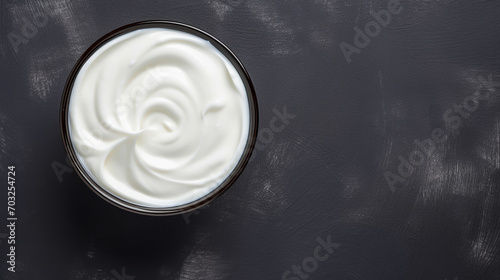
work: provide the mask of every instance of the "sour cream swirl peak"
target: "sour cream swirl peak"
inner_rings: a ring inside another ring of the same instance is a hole
[[[215,189],[234,170],[244,151],[249,134],[249,107],[247,93],[241,77],[228,59],[208,41],[189,33],[165,28],[144,28],[118,36],[100,47],[83,65],[77,75],[71,92],[68,114],[70,138],[79,161],[96,182],[110,193],[129,202],[146,207],[166,207],[179,206],[201,198]]]

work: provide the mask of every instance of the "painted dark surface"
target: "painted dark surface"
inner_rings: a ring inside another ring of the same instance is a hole
[[[375,18],[370,14],[389,9],[387,1],[285,0],[125,1],[7,1],[1,2],[0,143],[0,272],[2,279],[130,279],[143,280],[168,279],[394,279],[500,279],[500,2],[481,0],[401,1],[399,13],[391,14],[391,20],[347,61],[340,47],[342,41],[355,47],[355,27],[363,28]],[[146,217],[122,211],[99,198],[67,166],[59,129],[59,103],[67,76],[80,55],[98,38],[121,25],[148,19],[172,20],[190,24],[210,33],[230,47],[246,66],[255,85],[259,102],[261,138],[258,151],[234,186],[210,206],[190,215],[170,217]],[[16,273],[7,271],[7,168],[16,165]],[[443,133],[430,151],[419,160],[419,142],[433,138],[433,131]],[[291,117],[282,131],[272,130],[271,120],[286,108]],[[315,260],[315,249],[329,237],[336,249],[320,251],[327,260]],[[399,172],[400,157],[409,162],[412,154],[415,167]],[[39,26],[35,32],[23,34],[23,27],[36,21]],[[304,264],[310,272],[295,273],[291,266]],[[16,34],[25,40],[12,41]]]

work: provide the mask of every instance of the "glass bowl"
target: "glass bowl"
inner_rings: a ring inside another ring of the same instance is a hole
[[[140,214],[157,216],[181,214],[205,206],[219,196],[233,184],[242,172],[249,160],[254,147],[257,135],[258,119],[258,112],[256,94],[250,78],[246,70],[241,62],[230,49],[210,34],[194,27],[182,23],[167,21],[142,21],[121,27],[103,36],[88,48],[80,58],[72,70],[67,80],[62,97],[60,111],[60,125],[63,142],[69,158],[80,178],[85,182],[87,186],[103,199],[116,206],[129,211]],[[82,66],[97,50],[108,42],[117,37],[136,30],[146,28],[164,28],[188,33],[208,41],[226,57],[236,69],[242,80],[245,87],[248,100],[249,112],[249,129],[248,136],[243,153],[235,167],[229,174],[229,176],[210,192],[202,197],[191,202],[177,206],[167,207],[154,207],[144,206],[130,202],[112,193],[95,181],[79,160],[71,140],[69,126],[69,108],[70,98],[74,82]]]

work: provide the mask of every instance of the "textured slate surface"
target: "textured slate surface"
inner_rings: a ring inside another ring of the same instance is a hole
[[[0,143],[0,224],[7,223],[7,166],[16,165],[16,273],[7,271],[7,228],[0,226],[0,266],[2,279],[126,279],[130,280],[181,279],[453,279],[500,279],[500,18],[499,1],[423,1],[367,1],[310,0],[98,1],[6,1],[1,2]],[[170,217],[146,217],[122,211],[99,198],[68,168],[59,130],[59,103],[67,76],[80,55],[98,38],[121,25],[148,19],[162,19],[187,23],[207,31],[229,46],[246,66],[257,90],[260,113],[260,138],[255,157],[233,187],[208,207],[190,215]],[[277,111],[285,110],[293,116],[281,132],[271,123]],[[371,23],[381,9],[398,13],[380,13],[383,25]],[[316,249],[329,239],[335,246],[331,251]],[[340,45],[352,51],[349,64]]]

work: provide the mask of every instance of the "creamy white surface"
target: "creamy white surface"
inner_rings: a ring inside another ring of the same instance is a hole
[[[249,123],[249,109],[246,91],[241,78],[232,64],[209,42],[191,34],[162,28],[148,28],[131,32],[113,39],[91,56],[78,73],[70,98],[69,113],[70,136],[80,162],[97,182],[111,193],[128,201],[142,206],[161,207],[177,206],[196,200],[214,190],[232,171],[241,157],[248,137]]]

